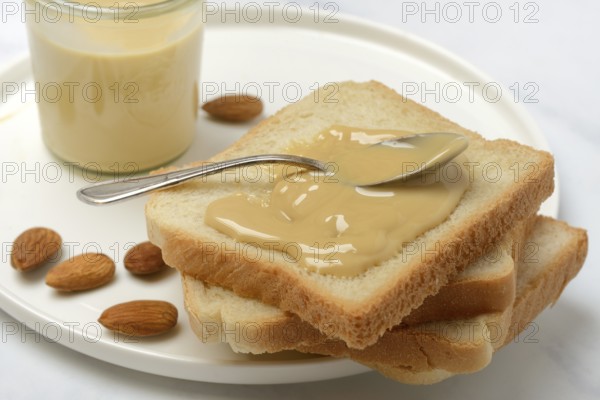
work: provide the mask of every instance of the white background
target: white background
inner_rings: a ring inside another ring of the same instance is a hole
[[[532,98],[538,102],[524,104],[548,139],[556,159],[562,189],[560,217],[573,225],[587,228],[590,236],[590,252],[584,269],[564,292],[559,303],[538,318],[539,343],[515,343],[498,353],[489,367],[477,374],[457,377],[431,387],[416,387],[399,384],[372,373],[324,382],[276,386],[240,386],[199,383],[159,377],[120,368],[82,355],[58,345],[36,340],[32,334],[26,341],[14,336],[0,342],[0,399],[36,398],[145,398],[259,399],[302,398],[354,399],[373,398],[508,398],[585,399],[600,398],[599,345],[595,342],[600,333],[597,305],[583,302],[573,295],[579,291],[598,292],[598,236],[600,232],[600,170],[596,164],[600,151],[599,91],[600,54],[598,50],[600,3],[594,0],[529,2],[497,1],[504,15],[498,23],[491,23],[494,13],[483,14],[484,0],[474,10],[472,22],[463,1],[457,2],[463,12],[462,19],[453,23],[455,12],[439,3],[439,22],[434,14],[424,14],[424,8],[433,9],[436,2],[406,2],[387,0],[340,0],[336,4],[342,12],[401,29],[430,40],[463,58],[506,87],[516,84],[534,83],[539,90]],[[26,34],[20,17],[0,14],[0,66],[27,51]],[[15,320],[0,310],[0,323],[12,324]],[[308,7],[316,1],[296,1]],[[533,23],[524,23],[524,18],[535,11],[530,17]],[[415,15],[407,13],[414,5],[418,9]],[[521,11],[515,23],[515,6]]]

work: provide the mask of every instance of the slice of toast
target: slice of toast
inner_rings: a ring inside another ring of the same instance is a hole
[[[227,150],[211,158],[211,162],[260,153],[284,153],[294,141],[310,141],[320,132],[335,124],[375,129],[395,129],[416,132],[448,131],[465,135],[471,141],[465,154],[470,163],[470,186],[456,208],[442,224],[424,233],[410,243],[413,253],[405,251],[355,277],[341,278],[307,271],[275,250],[258,249],[249,259],[246,246],[204,224],[204,211],[213,200],[240,192],[250,194],[268,191],[272,186],[268,175],[247,179],[239,178],[256,175],[256,168],[196,180],[153,194],[145,207],[149,239],[162,249],[165,261],[182,272],[208,283],[231,289],[238,295],[255,299],[293,313],[316,328],[332,324],[336,326],[336,336],[354,348],[363,348],[376,342],[385,331],[396,325],[429,296],[435,294],[456,274],[491,249],[516,223],[534,214],[543,200],[553,192],[553,158],[547,153],[506,140],[488,141],[418,104],[406,99],[378,82],[358,83],[346,82],[335,85],[333,94],[323,89],[283,109],[254,128]]]
[[[302,322],[274,307],[238,297],[230,291],[214,287],[208,287],[189,277],[183,277],[185,300],[192,327],[202,341],[220,340],[228,342],[234,351],[268,352],[274,349],[294,349],[306,352],[351,358],[373,368],[394,379],[407,383],[421,384],[434,383],[457,374],[473,372],[484,368],[491,360],[493,352],[510,341],[548,305],[556,300],[565,286],[577,273],[583,264],[587,251],[587,237],[585,231],[570,227],[564,223],[544,217],[536,217],[528,241],[520,241],[521,246],[530,249],[521,259],[517,283],[517,295],[513,304],[503,311],[460,320],[439,320],[412,326],[399,326],[384,334],[377,343],[362,350],[349,349],[344,342],[326,337]]]
[[[334,338],[335,326],[323,327],[325,334],[303,321],[298,316],[252,299],[243,298],[236,295],[231,291],[217,286],[208,285],[190,276],[182,275],[182,283],[185,303],[193,330],[203,342],[227,342],[235,352],[257,354],[293,350],[303,346],[315,346]],[[489,313],[503,312],[512,306],[515,297],[516,285],[516,276],[512,252],[518,243],[523,243],[527,231],[536,219],[531,217],[527,223],[522,223],[507,235],[495,249],[470,265],[453,279],[436,294],[427,298],[425,302],[402,320],[403,325],[416,325],[427,322],[448,319],[465,319]]]

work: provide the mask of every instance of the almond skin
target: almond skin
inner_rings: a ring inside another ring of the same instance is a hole
[[[176,307],[169,302],[153,300],[137,300],[114,305],[103,312],[98,320],[102,325],[111,330],[130,336],[135,336],[139,337],[159,335],[166,332],[172,328],[177,324],[178,312]]]
[[[150,242],[146,241],[138,244],[129,250],[124,257],[124,267],[130,272],[135,275],[147,275],[156,273],[161,271],[168,267],[163,260],[161,249]]]
[[[257,97],[248,95],[230,94],[218,98],[206,103],[201,108],[213,117],[219,119],[229,122],[246,122],[256,117],[262,113],[263,109],[262,101]]]
[[[115,271],[115,263],[111,258],[103,254],[95,253],[86,253],[74,257],[52,268],[46,275],[46,284],[60,291],[81,291],[96,288],[110,282],[113,278]]]
[[[13,243],[13,248],[11,256],[11,265],[16,269],[20,271],[27,271],[33,269],[42,265],[54,257],[59,251],[62,245],[62,238],[58,233],[51,229],[43,227],[34,227],[23,232],[17,237]]]

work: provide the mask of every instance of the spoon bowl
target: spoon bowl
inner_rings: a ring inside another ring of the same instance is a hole
[[[401,138],[390,139],[376,144],[382,146],[388,146],[394,148],[405,148],[408,144],[415,148],[426,147],[429,149],[428,157],[424,158],[419,167],[411,171],[407,171],[382,181],[362,186],[370,186],[393,182],[394,181],[405,181],[433,169],[439,168],[454,159],[468,148],[468,139],[461,134],[443,133],[437,133],[417,134]],[[429,140],[435,143],[430,143],[424,146]]]

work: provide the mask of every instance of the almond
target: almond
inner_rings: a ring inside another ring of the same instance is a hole
[[[95,288],[103,285],[112,280],[115,272],[115,264],[111,258],[103,254],[95,253],[86,253],[74,257],[52,268],[46,275],[46,284],[60,291],[81,291]]]
[[[243,122],[251,120],[263,112],[263,105],[261,100],[257,97],[248,95],[230,94],[221,97],[206,103],[202,107],[207,113],[216,118],[230,122]]]
[[[138,244],[129,250],[124,257],[124,265],[127,270],[133,274],[138,275],[146,275],[156,273],[164,270],[167,266],[163,260],[161,249],[150,242],[146,241]]]
[[[14,241],[11,257],[11,265],[16,269],[22,271],[30,270],[42,265],[54,257],[60,250],[62,243],[61,237],[58,233],[51,229],[43,227],[36,227],[27,230],[20,234]]]
[[[102,325],[111,330],[130,336],[151,336],[160,334],[169,330],[175,326],[177,322],[178,314],[177,308],[169,302],[153,300],[137,300],[114,305],[103,312],[98,320]]]

